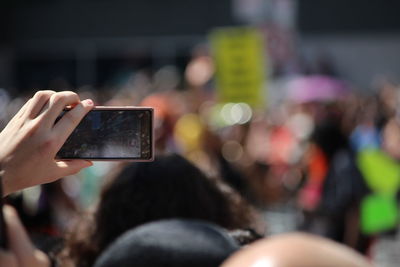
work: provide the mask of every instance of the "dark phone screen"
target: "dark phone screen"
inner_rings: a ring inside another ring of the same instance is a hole
[[[124,109],[116,110],[103,110],[99,109],[90,111],[84,118],[70,136],[57,154],[57,158],[70,159],[78,158],[83,159],[142,159],[144,160],[152,158],[152,110],[148,109],[128,110]]]

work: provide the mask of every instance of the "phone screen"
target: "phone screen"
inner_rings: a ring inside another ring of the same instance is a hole
[[[151,160],[153,156],[153,109],[149,108],[95,108],[87,114],[66,141],[63,146],[57,154],[57,158],[62,159],[121,160]]]

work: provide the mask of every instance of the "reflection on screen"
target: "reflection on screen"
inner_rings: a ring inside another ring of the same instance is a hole
[[[141,155],[141,149],[140,136],[141,128],[140,117],[144,114],[134,110],[93,110],[84,118],[68,139],[57,155],[61,158],[139,158]]]

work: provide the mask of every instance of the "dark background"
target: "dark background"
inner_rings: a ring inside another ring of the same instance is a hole
[[[316,0],[300,0],[298,3],[298,27],[301,33],[310,34],[345,33],[383,33],[400,32],[400,21],[399,17],[400,1],[392,0],[327,0],[320,1]]]
[[[151,72],[165,65],[174,65],[183,71],[196,45],[206,42],[208,33],[215,27],[246,24],[233,15],[233,0],[171,0],[167,1],[155,0],[34,0],[1,0],[0,6],[0,88],[5,87],[17,93],[39,88],[51,87],[57,79],[64,79],[71,88],[89,84],[100,87],[111,83],[120,72],[142,69]],[[297,3],[295,31],[298,36],[300,50],[305,50],[305,57],[313,57],[316,50],[327,52],[348,77],[358,83],[371,82],[365,78],[373,73],[384,72],[399,69],[394,42],[398,42],[400,30],[400,20],[397,15],[400,8],[400,2],[393,0],[353,0],[345,1],[323,0],[293,0]],[[361,49],[359,44],[365,45],[385,34],[390,37]],[[365,69],[367,64],[362,60],[370,55],[376,66]],[[367,39],[346,40],[342,36],[352,37],[362,35]],[[317,37],[335,35],[333,40],[322,41]],[[345,60],[358,52],[358,56],[350,61]],[[386,51],[387,55],[381,54],[380,50]],[[354,59],[360,63],[354,64]]]

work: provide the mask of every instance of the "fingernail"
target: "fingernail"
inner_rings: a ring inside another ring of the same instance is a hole
[[[15,216],[16,214],[16,212],[14,208],[8,205],[4,205],[3,208],[3,213],[8,215],[9,216]]]
[[[85,102],[86,102],[88,106],[93,106],[94,104],[92,100],[90,99],[86,99]]]
[[[88,160],[85,161],[89,164],[88,165],[87,167],[93,166],[93,162]]]

